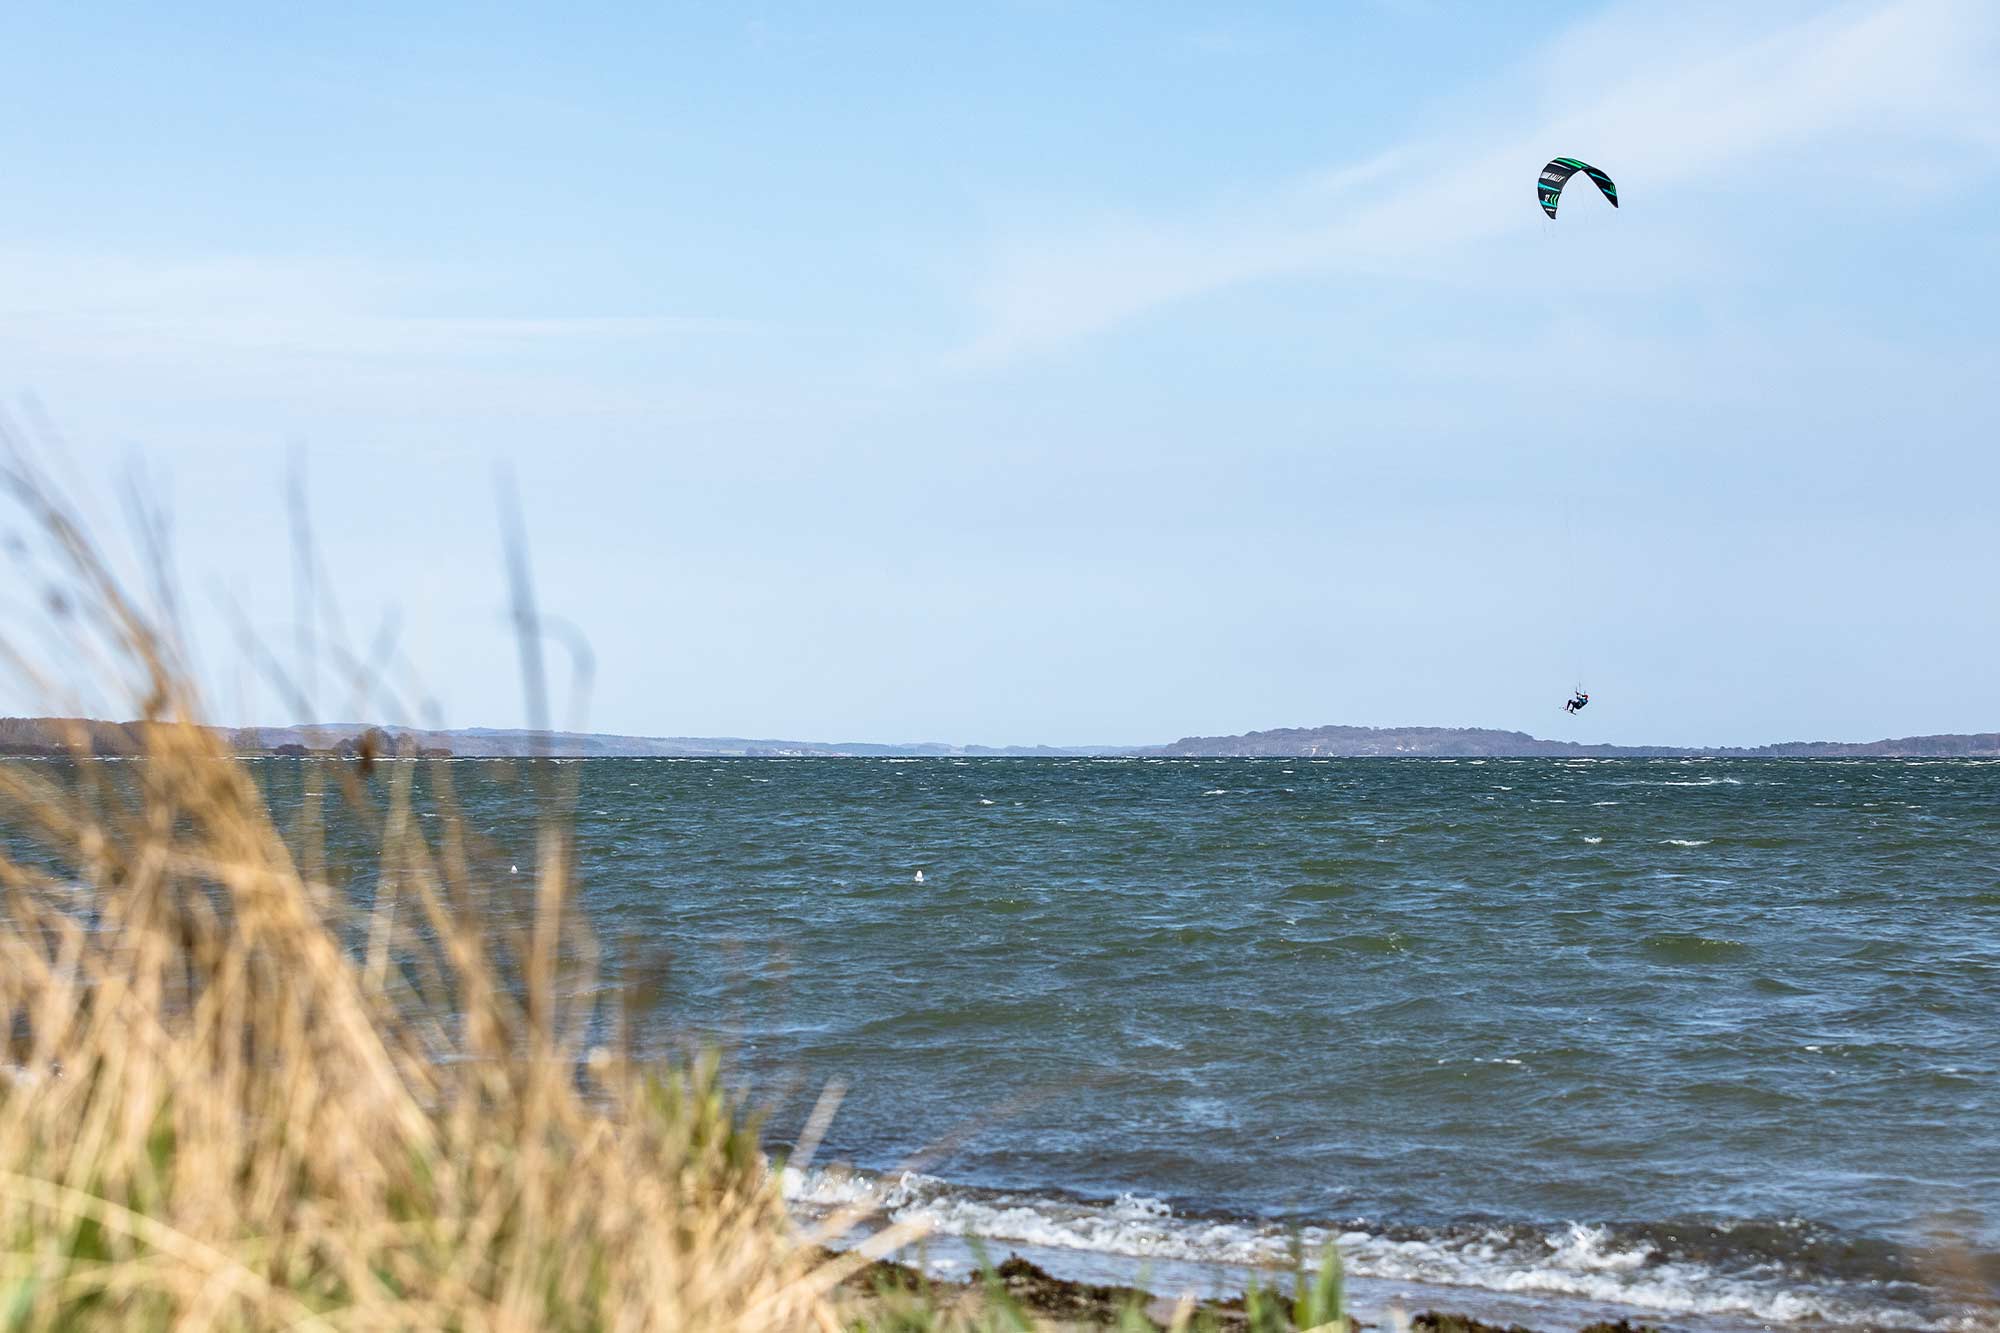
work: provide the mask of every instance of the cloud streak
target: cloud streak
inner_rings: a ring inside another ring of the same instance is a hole
[[[1976,0],[1896,0],[1834,7],[1754,31],[1719,10],[1706,19],[1644,5],[1623,8],[1564,33],[1528,67],[1457,108],[1472,129],[1411,142],[1352,168],[1313,174],[1272,188],[1262,196],[1194,216],[1101,218],[1014,240],[998,254],[974,294],[980,329],[955,359],[965,368],[1002,366],[1187,301],[1255,282],[1296,275],[1398,271],[1450,259],[1485,241],[1542,224],[1529,187],[1540,163],[1556,151],[1603,157],[1637,203],[1672,189],[1776,163],[1790,150],[1845,137],[1821,155],[1902,189],[1939,187],[1949,176],[1922,166],[1924,155],[1950,154],[1957,174],[1989,169],[2000,142],[2000,10]],[[1576,105],[1559,105],[1563,89],[1580,92]]]
[[[0,332],[11,326],[23,336],[41,340],[75,338],[104,343],[167,343],[216,351],[251,352],[280,348],[291,354],[382,356],[501,352],[527,345],[586,342],[631,342],[686,335],[765,332],[767,326],[751,320],[694,315],[497,316],[414,313],[411,308],[444,304],[454,275],[404,266],[342,262],[315,258],[183,260],[106,255],[76,256],[0,251]]]

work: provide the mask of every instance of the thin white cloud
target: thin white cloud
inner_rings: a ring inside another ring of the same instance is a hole
[[[1726,11],[1698,20],[1686,7],[1630,6],[1578,26],[1554,42],[1521,79],[1498,84],[1458,108],[1469,129],[1412,143],[1345,171],[1315,173],[1254,199],[1193,217],[1095,219],[1013,241],[995,261],[977,293],[981,329],[957,359],[965,367],[1001,365],[1183,301],[1251,282],[1304,273],[1379,271],[1447,258],[1483,240],[1541,224],[1529,190],[1533,170],[1555,152],[1614,161],[1628,199],[1658,198],[1676,184],[1737,173],[1808,148],[1848,164],[1885,163],[1900,186],[1945,179],[1937,171],[1895,166],[1910,147],[1961,154],[1959,172],[1984,170],[2000,145],[2000,7],[1982,0],[1894,0],[1834,7],[1751,33]]]
[[[695,315],[471,316],[412,313],[448,303],[453,274],[408,266],[309,258],[152,258],[111,254],[74,255],[0,251],[0,328],[41,340],[80,338],[115,343],[170,343],[192,349],[247,352],[280,347],[289,353],[376,357],[454,350],[474,355],[526,344],[590,341],[637,341],[682,335],[756,332],[765,326],[751,320]]]
[[[691,348],[725,342],[733,356],[755,355],[751,338],[781,330],[753,320],[697,315],[493,315],[461,313],[475,277],[449,267],[306,257],[223,257],[202,259],[111,253],[71,254],[0,250],[0,399],[32,389],[73,417],[114,435],[156,438],[163,403],[199,404],[204,420],[256,418],[266,435],[369,412],[437,420],[582,418],[705,420],[745,413],[742,396],[710,384],[688,366]]]
[[[493,355],[537,345],[591,342],[638,342],[682,335],[740,333],[760,327],[751,321],[670,316],[541,318],[422,316],[303,310],[221,314],[171,310],[133,310],[87,314],[52,310],[4,312],[0,318],[33,323],[37,337],[91,339],[101,343],[173,344],[189,350],[251,352],[278,349],[289,355],[358,356]]]

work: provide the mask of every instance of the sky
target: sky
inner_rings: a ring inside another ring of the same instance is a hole
[[[135,6],[21,2],[0,15],[0,403],[118,552],[131,549],[121,495],[169,516],[182,612],[216,717],[232,723],[360,717],[506,727],[529,719],[507,608],[504,492],[516,494],[539,604],[552,615],[552,721],[629,734],[1005,744],[1134,744],[1284,725],[1486,725],[1589,741],[1708,745],[2000,728],[2000,206],[2000,7],[1987,0],[1492,5],[1424,0],[1231,6],[1023,1],[985,5]],[[288,478],[300,477],[328,597],[313,603],[315,667],[303,667]],[[1593,161],[1619,182],[1617,211],[1578,182],[1552,224],[1534,203],[1536,174],[1556,154]],[[383,693],[361,697],[334,681],[335,638],[382,667]],[[0,613],[22,625],[39,593],[15,570]],[[1578,683],[1594,700],[1577,719],[1558,706]],[[2,686],[0,713],[48,706]]]

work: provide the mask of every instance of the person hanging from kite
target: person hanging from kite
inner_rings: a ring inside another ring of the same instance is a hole
[[[1573,714],[1581,711],[1589,703],[1589,696],[1579,688],[1573,692],[1573,696],[1563,706],[1565,712]]]

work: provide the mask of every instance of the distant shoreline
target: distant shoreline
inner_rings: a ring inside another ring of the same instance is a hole
[[[353,723],[307,726],[218,728],[214,731],[233,751],[244,756],[348,758],[920,758],[1522,758],[2000,758],[2000,732],[1936,734],[1861,742],[1825,741],[1786,742],[1753,747],[1618,746],[1542,739],[1523,732],[1478,728],[1328,726],[1257,731],[1232,736],[1190,737],[1155,746],[965,746],[937,743],[820,742],[720,737],[639,737],[610,734],[479,728],[433,730]],[[146,723],[39,717],[0,719],[0,756],[130,755],[143,752]]]

